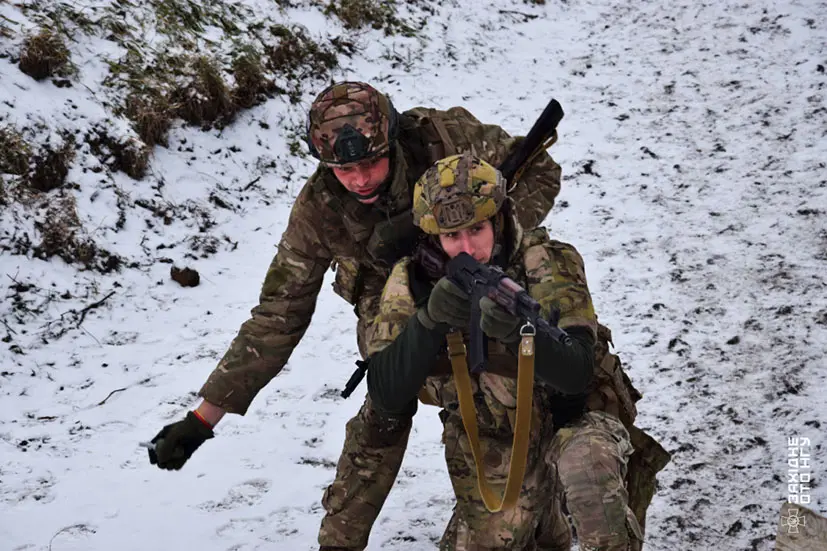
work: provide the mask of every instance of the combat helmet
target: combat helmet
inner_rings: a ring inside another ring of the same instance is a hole
[[[435,235],[458,231],[495,216],[502,208],[506,199],[506,181],[500,172],[488,162],[466,153],[447,157],[437,162],[424,173],[416,183],[413,194],[413,212],[414,224],[421,228],[427,234]]]
[[[331,86],[322,91],[315,99],[308,113],[307,124],[307,144],[311,155],[328,165],[341,165],[365,160],[387,153],[397,136],[397,114],[389,98],[366,83],[358,82],[343,82]]]

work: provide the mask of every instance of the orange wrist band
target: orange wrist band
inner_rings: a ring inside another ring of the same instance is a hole
[[[193,414],[205,425],[212,430],[213,426],[213,425],[208,422],[197,410],[193,410]]]

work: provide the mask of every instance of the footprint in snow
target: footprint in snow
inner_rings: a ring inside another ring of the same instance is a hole
[[[209,512],[230,510],[254,505],[269,491],[271,484],[271,480],[261,478],[249,480],[229,490],[226,496],[221,501],[208,501],[198,505],[198,508]]]

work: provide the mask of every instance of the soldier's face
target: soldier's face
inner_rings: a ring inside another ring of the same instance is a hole
[[[364,196],[372,194],[388,177],[390,167],[388,154],[361,162],[331,167],[336,177],[344,187],[353,193]],[[362,203],[371,204],[380,198],[376,196],[369,199],[356,198]]]
[[[440,244],[447,255],[451,258],[453,258],[462,252],[466,252],[479,262],[484,264],[490,261],[494,246],[494,239],[493,224],[489,219],[464,229],[439,235]]]

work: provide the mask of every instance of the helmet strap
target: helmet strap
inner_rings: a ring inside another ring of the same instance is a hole
[[[494,244],[491,257],[491,264],[505,268],[508,260],[509,255],[507,237],[507,219],[502,208],[495,216],[491,218],[494,236]]]

